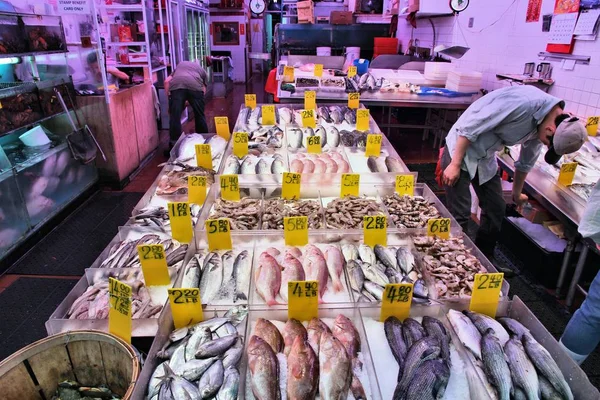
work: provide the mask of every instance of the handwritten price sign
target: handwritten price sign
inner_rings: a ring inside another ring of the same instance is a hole
[[[203,313],[199,289],[195,288],[180,288],[176,289],[168,289],[168,294],[174,322],[175,328],[178,329],[203,321]]]
[[[210,251],[221,250],[228,250],[232,249],[232,243],[229,220],[225,218],[221,218],[219,219],[207,219],[205,222],[205,228],[207,235],[207,239]]]
[[[297,173],[283,172],[282,194],[282,198],[290,200],[295,200],[299,199],[300,195],[301,181],[301,174]]]
[[[309,136],[307,139],[307,151],[308,153],[317,154],[321,153],[321,140],[320,136]]]
[[[173,238],[179,241],[179,242],[189,244],[193,236],[193,226],[188,202],[169,202],[167,204],[168,212]]]
[[[229,126],[228,117],[224,117],[223,116],[219,117],[214,117],[215,124],[216,128],[216,134],[224,138],[225,140],[229,140],[231,135]]]
[[[485,314],[495,319],[500,294],[503,281],[503,273],[485,273],[475,275],[471,300],[469,309],[472,311]]]
[[[207,184],[207,177],[204,175],[192,175],[188,177],[188,199],[190,203],[199,204],[203,204],[206,198]]]
[[[388,317],[393,316],[403,320],[409,316],[413,293],[413,284],[403,283],[399,284],[387,284],[385,287],[381,308],[380,321],[385,321]]]
[[[233,174],[231,175],[221,175],[220,178],[221,198],[225,200],[234,201],[240,201],[240,195],[239,182],[238,175]]]
[[[572,183],[578,165],[575,161],[570,163],[563,163],[561,166],[558,178],[558,182],[563,185],[568,186]]]
[[[369,246],[373,247],[378,244],[383,246],[387,246],[387,218],[384,216],[364,216],[363,221],[363,225],[364,243]]]
[[[141,264],[142,271],[144,276],[144,280],[147,286],[153,286],[168,285],[170,281],[164,249],[162,243],[157,245],[138,245],[137,249]]]
[[[341,185],[341,190],[340,197],[344,197],[349,195],[354,196],[359,196],[360,174],[342,174]]]
[[[300,216],[298,217],[284,217],[284,238],[286,246],[303,246],[308,244],[308,216]]]
[[[318,317],[318,302],[319,286],[317,281],[288,281],[288,318],[293,318],[302,321],[307,321]]]
[[[380,134],[368,134],[367,137],[365,156],[369,157],[370,156],[379,157],[381,153],[382,135]]]
[[[427,236],[436,236],[443,239],[448,239],[450,235],[450,222],[451,222],[449,218],[440,218],[436,219],[429,219],[427,226]]]
[[[304,127],[309,127],[314,129],[316,126],[315,116],[314,113],[314,109],[307,109],[305,110],[301,110],[302,119],[302,123]]]
[[[352,109],[358,109],[359,107],[360,98],[360,94],[356,92],[354,92],[348,94],[348,107]]]
[[[132,287],[111,277],[109,279],[109,333],[116,335],[131,344],[132,318]]]
[[[406,174],[408,175],[396,175],[396,183],[395,187],[396,193],[401,196],[405,195],[414,196],[414,186],[415,182],[414,175]]]

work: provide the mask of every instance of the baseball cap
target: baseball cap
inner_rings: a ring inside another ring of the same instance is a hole
[[[552,138],[551,145],[545,155],[545,161],[550,164],[554,164],[558,162],[563,155],[575,152],[581,148],[587,139],[587,132],[585,126],[581,123],[577,117],[569,117],[571,118],[564,119],[558,126],[555,133]]]

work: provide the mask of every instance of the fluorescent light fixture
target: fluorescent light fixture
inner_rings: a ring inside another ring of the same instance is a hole
[[[9,57],[7,58],[0,58],[0,65],[13,64],[18,64],[20,60],[16,57]]]

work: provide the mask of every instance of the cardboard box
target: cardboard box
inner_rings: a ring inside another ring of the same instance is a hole
[[[298,23],[314,23],[314,7],[313,2],[310,0],[308,1],[301,1],[297,2]]]
[[[332,11],[330,15],[330,18],[331,24],[336,25],[351,25],[353,22],[353,16],[352,12],[348,11]]]

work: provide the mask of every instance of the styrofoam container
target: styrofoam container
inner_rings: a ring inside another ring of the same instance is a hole
[[[50,143],[50,140],[46,134],[43,128],[39,125],[23,133],[19,138],[25,145],[30,147],[39,146],[45,145]]]
[[[331,56],[331,47],[317,47],[317,56]]]

